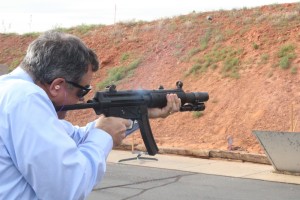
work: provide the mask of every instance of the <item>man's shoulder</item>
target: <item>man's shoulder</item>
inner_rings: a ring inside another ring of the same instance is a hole
[[[15,69],[10,73],[5,75],[0,76],[0,91],[4,92],[5,93],[13,93],[20,94],[30,93],[41,92],[41,88],[40,88],[34,83],[32,79],[26,71],[19,67],[18,67]]]
[[[6,95],[11,94],[19,96],[22,95],[22,96],[27,95],[29,95],[33,93],[40,93],[42,92],[40,87],[39,87],[35,84],[32,82],[26,80],[18,79],[9,79],[5,80],[5,79],[2,81],[0,81],[0,91],[6,94]]]
[[[0,81],[0,102],[1,106],[11,106],[13,107],[19,103],[27,101],[33,101],[35,102],[40,100],[45,101],[43,100],[48,100],[48,97],[44,90],[32,82],[25,80],[21,79],[17,79],[11,78],[13,79],[1,80]]]

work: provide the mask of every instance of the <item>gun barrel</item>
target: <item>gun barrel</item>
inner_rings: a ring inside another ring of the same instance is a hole
[[[186,101],[185,103],[203,102],[208,101],[209,97],[208,93],[206,92],[193,92],[191,93],[186,93]]]
[[[206,92],[197,92],[185,93],[184,91],[180,90],[175,90],[163,91],[165,90],[159,91],[152,91],[148,93],[144,97],[144,98],[146,101],[149,108],[161,108],[165,106],[166,106],[167,103],[166,94],[171,93],[175,93],[181,100],[182,105],[189,103],[192,104],[197,104],[203,102],[208,101],[209,97],[208,93]]]

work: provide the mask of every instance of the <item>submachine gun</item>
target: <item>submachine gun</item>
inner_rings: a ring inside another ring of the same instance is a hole
[[[56,111],[62,111],[82,109],[93,108],[97,115],[103,114],[108,117],[113,116],[137,121],[139,126],[142,137],[146,148],[149,155],[154,155],[158,152],[158,148],[154,139],[151,129],[148,116],[148,108],[161,108],[166,106],[167,102],[166,95],[171,93],[176,94],[181,100],[182,105],[180,109],[181,112],[186,111],[201,111],[205,110],[205,106],[204,102],[208,101],[209,97],[208,92],[193,92],[187,93],[182,90],[183,84],[181,81],[177,81],[176,85],[177,89],[165,90],[161,85],[158,90],[131,90],[117,91],[115,85],[108,86],[105,91],[100,92],[96,92],[93,99],[86,102],[88,103],[83,103],[56,107]]]

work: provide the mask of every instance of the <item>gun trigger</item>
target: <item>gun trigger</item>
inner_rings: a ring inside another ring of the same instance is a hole
[[[130,123],[131,123],[130,126],[127,127],[127,130],[129,130],[133,128],[134,121],[129,119]]]
[[[130,127],[127,127],[126,134],[125,132],[126,137],[137,130],[138,128],[139,130],[139,126],[138,121],[134,120],[129,120],[132,122]]]
[[[138,124],[137,120],[133,120],[129,119],[131,123],[131,124],[128,128],[127,126],[127,130],[136,129],[134,130],[138,129]]]

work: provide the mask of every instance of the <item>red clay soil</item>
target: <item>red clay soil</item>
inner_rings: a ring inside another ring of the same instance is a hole
[[[187,92],[195,92],[204,91],[209,93],[210,97],[202,116],[198,117],[192,112],[177,113],[165,119],[151,120],[151,125],[154,136],[159,147],[169,147],[191,149],[212,149],[227,150],[229,136],[233,139],[233,150],[254,153],[264,153],[251,131],[256,130],[291,131],[292,120],[296,123],[300,109],[300,78],[298,70],[300,61],[299,52],[300,35],[299,24],[299,4],[282,4],[248,9],[198,13],[150,22],[136,22],[120,23],[113,26],[101,26],[86,33],[80,33],[77,29],[68,30],[83,39],[86,44],[95,50],[101,61],[101,68],[94,76],[92,83],[94,90],[87,98],[92,98],[93,93],[97,91],[97,85],[107,77],[108,70],[117,66],[125,66],[136,58],[141,58],[141,62],[132,75],[117,83],[117,89],[121,90],[132,89],[157,89],[160,84],[167,89],[175,88],[176,81],[181,80],[184,84],[183,89]],[[0,35],[0,64],[6,64],[11,65],[13,58],[7,55],[17,57],[25,53],[26,47],[34,37]],[[186,76],[185,74],[197,63],[201,63],[205,56],[221,51],[231,49],[237,50],[231,55],[225,54],[238,59],[236,74],[224,69],[226,57],[216,61],[205,70]],[[75,124],[83,125],[87,122],[96,118],[93,110],[69,111],[68,119]],[[293,46],[294,57],[290,58],[291,63],[287,69],[281,69],[278,53],[283,46]],[[134,144],[142,144],[140,133],[136,131]],[[292,131],[300,131],[300,124],[295,123]],[[133,136],[129,136],[124,142],[131,144]],[[130,55],[128,60],[124,59],[124,54]],[[213,20],[207,20],[207,16],[211,16]]]

